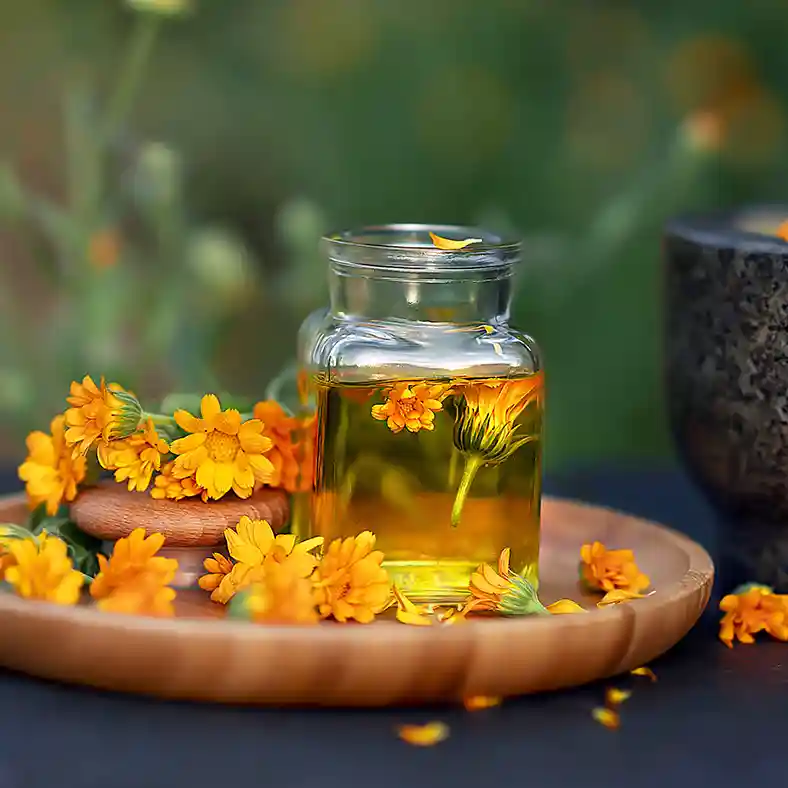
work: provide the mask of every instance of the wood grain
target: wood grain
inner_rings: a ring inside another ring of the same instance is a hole
[[[149,532],[160,532],[165,536],[168,547],[213,546],[224,543],[223,530],[236,526],[241,516],[245,515],[253,519],[267,520],[275,532],[281,529],[289,517],[289,498],[283,490],[262,489],[244,501],[232,495],[206,504],[199,500],[187,499],[179,501],[157,500],[144,493],[130,492],[120,484],[109,481],[83,491],[71,505],[71,516],[83,531],[105,541],[114,541],[129,534],[135,527],[142,526]]]
[[[652,660],[680,640],[695,623],[709,600],[714,565],[704,549],[679,533],[619,512],[548,498],[543,502],[542,598],[545,603],[569,596],[591,609],[588,614],[513,619],[491,618],[448,627],[409,627],[386,619],[370,625],[263,626],[224,619],[223,610],[197,591],[178,593],[178,618],[167,620],[101,613],[87,605],[71,608],[23,600],[11,594],[0,594],[0,665],[48,678],[164,697],[253,704],[370,706],[455,701],[469,695],[516,695],[567,687],[622,673]],[[596,609],[594,597],[582,594],[576,584],[579,546],[597,538],[611,547],[632,547],[642,569],[652,578],[656,594],[627,604]],[[19,514],[18,500],[10,499],[0,506],[0,521]]]

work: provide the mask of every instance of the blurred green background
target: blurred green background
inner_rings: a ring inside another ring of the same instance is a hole
[[[326,301],[325,276],[316,241],[324,230],[360,224],[399,221],[475,223],[517,231],[527,242],[513,321],[542,343],[549,378],[547,465],[665,455],[669,450],[661,391],[660,227],[670,213],[782,199],[786,177],[785,121],[788,60],[784,38],[785,0],[650,2],[498,0],[202,0],[181,14],[181,0],[27,0],[2,5],[0,29],[0,456],[21,459],[24,434],[60,411],[71,378],[104,373],[146,398],[194,388],[261,396],[267,383],[293,355],[295,331],[306,314]]]

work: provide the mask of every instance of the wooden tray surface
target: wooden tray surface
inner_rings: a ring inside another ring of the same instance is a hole
[[[698,620],[709,599],[714,567],[705,549],[677,532],[619,512],[568,501],[546,498],[543,503],[541,570],[543,603],[567,596],[586,605],[591,613],[542,617],[477,619],[458,626],[412,627],[386,619],[367,625],[324,623],[315,627],[257,625],[224,619],[224,609],[199,591],[179,591],[174,620],[103,613],[87,606],[64,607],[21,599],[11,593],[0,593],[0,665],[37,676],[114,690],[204,701],[284,705],[375,706],[457,700],[472,695],[508,696],[564,688],[622,673],[653,660],[680,640]],[[577,563],[581,544],[594,540],[634,550],[641,569],[651,577],[656,593],[642,600],[597,609],[594,596],[581,593],[577,583]],[[0,522],[22,522],[26,514],[23,497],[0,498]]]

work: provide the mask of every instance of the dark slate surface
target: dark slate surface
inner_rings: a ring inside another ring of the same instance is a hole
[[[622,729],[613,733],[592,722],[589,711],[601,701],[605,685],[509,701],[499,708],[470,714],[456,708],[301,711],[247,709],[164,702],[57,685],[0,671],[0,788],[52,787],[121,788],[260,786],[327,788],[372,785],[376,788],[424,786],[489,786],[610,788],[751,785],[767,788],[788,786],[788,686],[787,645],[769,641],[728,651],[716,638],[716,612],[711,609],[698,627],[677,647],[653,664],[659,683],[626,679],[619,686],[633,684],[635,692],[624,708]],[[683,530],[713,550],[716,518],[681,473],[668,469],[608,469],[568,474],[548,480],[547,492],[624,509]],[[451,725],[451,738],[432,749],[416,749],[399,742],[393,731],[395,724],[440,719]]]

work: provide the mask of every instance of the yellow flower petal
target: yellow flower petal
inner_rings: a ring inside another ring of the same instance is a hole
[[[651,594],[644,594],[638,593],[622,588],[618,588],[607,592],[603,598],[597,602],[597,607],[603,607],[608,605],[617,604],[630,601],[634,599],[644,598]]]
[[[444,723],[436,721],[421,725],[403,725],[398,727],[397,731],[399,738],[408,743],[415,746],[432,746],[448,738],[449,734],[449,727]]]
[[[500,705],[502,700],[501,697],[491,696],[471,696],[463,699],[463,703],[466,710],[471,711],[486,709]]]
[[[605,727],[612,730],[617,730],[620,726],[620,717],[617,711],[608,708],[600,707],[592,709],[592,715],[594,719]]]
[[[471,238],[460,240],[449,239],[430,232],[429,234],[433,244],[436,247],[443,250],[460,250],[474,243],[483,243],[483,239],[479,238]]]
[[[396,616],[397,621],[404,624],[419,626],[431,626],[433,623],[432,619],[428,616],[421,613],[405,611],[398,609]]]
[[[614,688],[607,688],[605,696],[605,702],[607,707],[615,707],[620,705],[631,697],[631,691]]]
[[[629,672],[633,675],[648,677],[652,682],[656,682],[657,678],[656,674],[647,666],[643,666],[634,669]]]
[[[555,615],[579,613],[589,612],[587,610],[572,600],[568,599],[560,599],[553,603],[545,607],[550,613]]]

